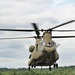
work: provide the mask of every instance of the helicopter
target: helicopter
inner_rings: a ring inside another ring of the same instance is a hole
[[[49,70],[51,71],[51,67],[53,64],[54,68],[58,68],[58,63],[56,63],[59,58],[59,55],[57,51],[57,47],[61,44],[57,44],[54,40],[51,39],[54,38],[75,38],[75,36],[52,36],[52,32],[54,31],[59,32],[66,32],[75,31],[75,30],[53,30],[55,29],[62,26],[66,25],[70,23],[75,22],[75,20],[72,20],[61,24],[48,29],[40,29],[39,31],[37,24],[36,23],[32,23],[32,27],[35,29],[26,29],[28,30],[24,29],[0,29],[0,31],[11,31],[26,32],[34,32],[35,30],[36,36],[26,37],[22,37],[8,38],[0,38],[0,40],[9,39],[20,39],[31,38],[35,38],[36,41],[35,45],[31,45],[29,48],[30,56],[29,54],[28,68],[29,72],[31,70],[31,66],[33,68],[36,68],[36,66],[42,66],[40,67],[45,66],[49,66]],[[43,32],[43,35],[41,36],[40,37],[40,32]]]

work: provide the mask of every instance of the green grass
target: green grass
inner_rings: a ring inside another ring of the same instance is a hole
[[[4,69],[0,68],[0,75],[75,75],[75,67],[73,66],[69,66],[71,67],[61,67],[57,69],[52,69],[52,71],[50,71],[47,69],[43,69],[42,71],[39,69],[33,69],[30,71],[29,71],[26,69],[25,68],[21,69],[12,69],[2,68]]]

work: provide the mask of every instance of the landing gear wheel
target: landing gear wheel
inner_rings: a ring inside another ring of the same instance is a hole
[[[34,68],[36,68],[36,65],[34,65]]]
[[[30,72],[31,69],[29,65],[28,69]]]
[[[58,68],[58,64],[56,63],[52,66],[54,66],[54,68]]]
[[[56,68],[58,68],[58,64],[56,64]]]
[[[35,65],[30,66],[33,68],[34,66]]]
[[[54,64],[53,67],[56,68],[56,64]]]
[[[36,64],[35,61],[33,61],[32,66],[32,67],[36,68]]]
[[[51,66],[49,66],[49,70],[51,71]]]

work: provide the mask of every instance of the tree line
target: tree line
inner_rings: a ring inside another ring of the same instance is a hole
[[[52,68],[52,71],[50,71],[46,68],[41,69],[43,70],[39,69],[33,69],[29,71],[28,70],[27,68],[17,68],[19,69],[11,68],[12,69],[4,68],[0,68],[0,75],[75,75],[75,66],[68,66],[70,67],[64,66],[66,67],[60,67],[57,69]]]

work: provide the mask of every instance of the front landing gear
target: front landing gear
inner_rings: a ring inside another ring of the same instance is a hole
[[[49,71],[51,71],[51,66],[49,66]]]
[[[31,69],[29,65],[28,69],[30,72]]]

